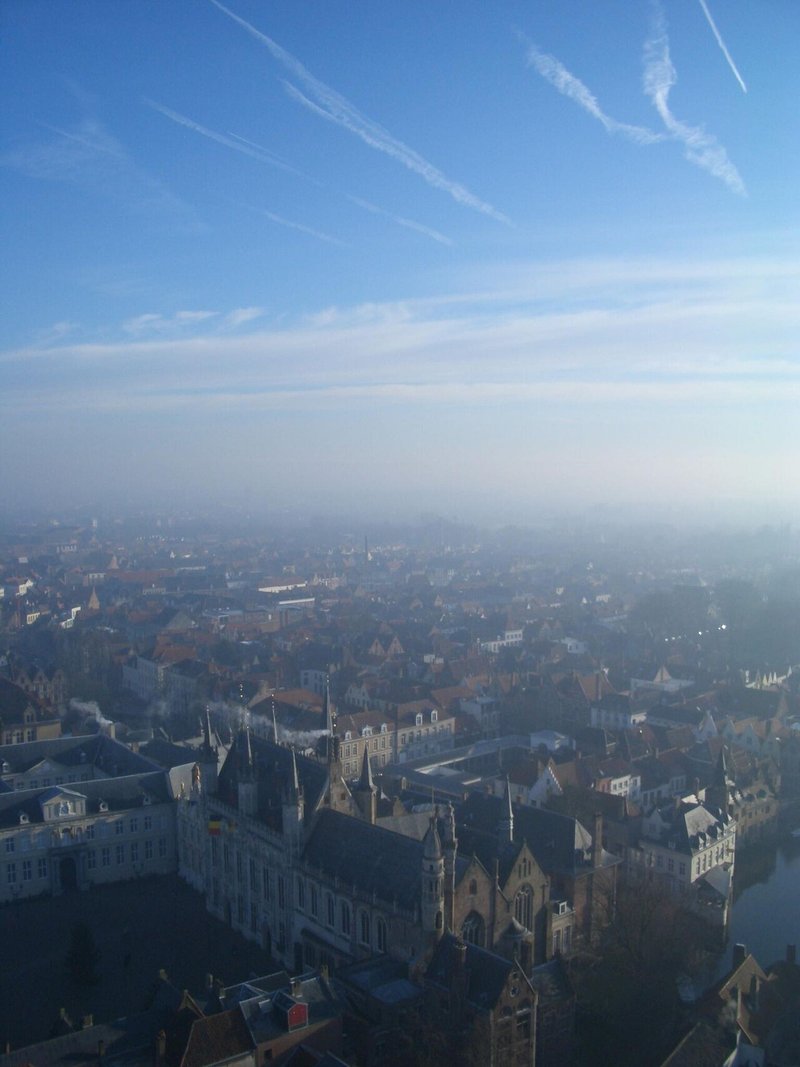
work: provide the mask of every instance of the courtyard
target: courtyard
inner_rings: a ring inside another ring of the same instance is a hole
[[[15,1048],[45,1039],[62,1006],[76,1025],[88,1014],[97,1022],[108,1021],[142,1010],[162,968],[176,987],[188,990],[203,1003],[207,973],[227,984],[279,969],[265,952],[207,914],[202,897],[174,875],[144,879],[7,905],[0,908],[0,944],[2,948],[2,986],[0,990],[0,1041]],[[74,924],[85,923],[92,932],[99,955],[96,985],[80,986],[68,974],[65,963]]]

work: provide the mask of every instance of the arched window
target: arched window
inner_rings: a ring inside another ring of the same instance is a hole
[[[387,952],[387,928],[385,920],[379,916],[376,923],[376,932],[377,948],[378,952],[383,953]]]
[[[340,907],[340,928],[342,933],[346,935],[350,935],[351,919],[350,905],[346,902],[342,900]]]
[[[360,942],[363,944],[368,946],[370,943],[370,919],[369,914],[365,911],[360,911]]]
[[[514,904],[514,912],[516,920],[528,930],[532,930],[533,920],[533,891],[530,885],[525,885],[521,886],[515,897]]]
[[[327,925],[333,928],[335,920],[335,903],[332,895],[328,893],[326,902],[327,920]]]
[[[483,919],[477,912],[473,911],[467,917],[462,925],[461,934],[462,939],[467,942],[483,948],[485,933],[485,925]]]

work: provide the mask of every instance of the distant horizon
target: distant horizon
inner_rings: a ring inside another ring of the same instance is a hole
[[[669,514],[794,512],[800,501],[790,476],[800,465],[800,279],[797,122],[799,6],[787,0],[764,7],[742,1],[591,5],[575,0],[533,8],[522,0],[433,9],[418,1],[358,9],[339,0],[311,9],[292,0],[173,0],[169,5],[102,0],[9,0],[0,11],[9,60],[0,71],[5,120],[0,141],[0,182],[6,213],[2,284],[8,310],[0,325],[0,475],[6,500],[52,506],[104,497],[134,504],[266,499],[268,506],[411,513],[430,508],[503,522],[537,513],[625,505]]]

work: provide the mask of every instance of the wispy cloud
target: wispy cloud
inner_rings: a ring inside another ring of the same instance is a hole
[[[232,332],[229,325],[257,318],[259,308],[239,308],[225,314],[183,310],[167,316],[150,312],[127,321],[122,339],[81,344],[71,338],[2,354],[4,387],[0,405],[5,412],[50,410],[47,396],[77,410],[88,402],[107,411],[124,402],[134,411],[281,405],[301,411],[311,405],[339,406],[358,400],[381,402],[402,399],[444,406],[549,399],[572,403],[599,400],[684,404],[692,396],[711,403],[785,402],[800,395],[800,372],[794,359],[800,312],[796,301],[797,265],[791,262],[616,261],[541,264],[538,271],[518,269],[517,285],[473,295],[334,308],[292,324]],[[564,279],[566,308],[538,307],[540,277]],[[635,294],[628,300],[611,299],[605,291],[609,277]]]
[[[341,247],[346,247],[346,242],[321,231],[289,219],[267,210],[246,205],[248,209],[255,212],[276,224],[302,233],[321,241]]]
[[[347,130],[371,147],[385,154],[419,176],[431,186],[447,193],[457,202],[503,223],[509,223],[508,217],[487,202],[483,201],[461,184],[451,179],[417,152],[394,136],[378,123],[361,113],[350,101],[315,77],[294,57],[270,38],[216,0],[210,0],[213,4],[267,48],[271,54],[304,88],[307,96],[293,86],[289,87],[291,95],[310,110]]]
[[[145,313],[125,321],[122,327],[125,333],[137,336],[142,334],[155,332],[162,333],[192,327],[216,317],[218,313],[214,311],[188,310],[179,310],[174,315],[166,317],[157,313]]]
[[[217,143],[258,161],[300,177],[307,178],[303,173],[267,150],[235,134],[229,136],[210,129],[191,119],[149,98],[145,98],[144,102],[151,108],[177,124],[189,129]]]
[[[264,308],[255,306],[235,309],[225,316],[225,324],[232,328],[237,328],[249,322],[251,322],[263,316],[264,312]]]
[[[731,70],[739,84],[743,92],[747,94],[747,87],[718,29],[707,5],[706,0],[698,0],[708,23],[723,54]]]
[[[448,237],[437,230],[401,216],[396,215],[367,201],[355,196],[348,195],[348,199],[357,206],[372,214],[390,219],[397,225],[410,229],[446,246],[453,246],[453,241]]]
[[[700,127],[691,126],[677,119],[670,110],[668,101],[670,91],[677,81],[677,74],[671,61],[665,19],[660,6],[654,6],[653,30],[644,47],[644,92],[651,100],[669,133],[683,144],[685,158],[722,181],[734,192],[740,195],[746,195],[745,185],[737,169],[730,159],[725,149],[716,138]]]
[[[106,130],[101,122],[87,117],[73,127],[61,128],[43,123],[39,124],[50,136],[44,139],[29,141],[0,155],[0,165],[14,170],[36,180],[70,183],[111,200],[124,203],[127,208],[142,212],[155,211],[187,216],[190,210],[160,182],[137,165],[123,145]]]
[[[665,140],[664,136],[642,127],[621,122],[609,116],[603,111],[594,95],[582,81],[574,75],[555,57],[542,51],[533,43],[527,42],[527,63],[560,92],[600,122],[609,133],[618,134],[640,144],[650,144]]]

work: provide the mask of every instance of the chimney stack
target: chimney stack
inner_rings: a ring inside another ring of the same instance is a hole
[[[594,818],[591,859],[593,868],[599,868],[602,864],[602,857],[603,845],[602,841],[603,825],[603,815],[599,812],[595,812]]]

